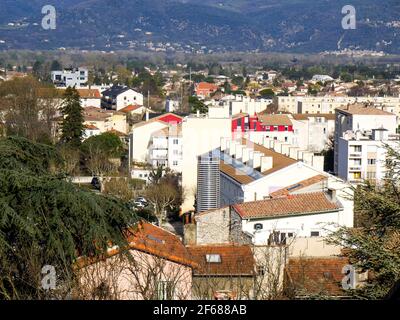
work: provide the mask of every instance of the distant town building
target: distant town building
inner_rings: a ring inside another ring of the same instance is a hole
[[[88,81],[89,72],[87,68],[73,68],[69,69],[65,69],[60,71],[51,71],[51,79],[54,84],[59,87],[74,87],[78,88],[82,86],[85,86]]]
[[[126,86],[115,85],[110,88],[102,92],[103,97],[102,102],[102,107],[107,109],[116,110],[118,111],[130,105],[143,105],[143,95]]]

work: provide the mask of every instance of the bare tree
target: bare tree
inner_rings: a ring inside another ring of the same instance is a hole
[[[167,215],[167,210],[175,201],[179,196],[178,191],[171,184],[163,182],[158,183],[150,185],[146,192],[146,198],[153,207],[154,209],[154,213],[158,220],[160,226],[165,222]]]

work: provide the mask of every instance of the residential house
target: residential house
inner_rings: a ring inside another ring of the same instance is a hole
[[[111,130],[115,130],[124,134],[127,132],[127,123],[126,114],[119,112],[111,110],[107,110],[95,107],[88,107],[83,110],[84,120],[84,125],[97,127],[101,134],[107,132]]]
[[[101,95],[98,89],[82,89],[78,88],[77,90],[79,94],[80,98],[81,106],[84,108],[88,107],[92,107],[101,108]]]
[[[205,82],[201,82],[195,85],[195,92],[197,96],[198,97],[203,99],[209,97],[218,90],[218,86],[212,83]]]
[[[193,268],[198,266],[178,237],[163,229],[146,222],[141,221],[137,226],[126,231],[127,248],[111,247],[101,259],[82,257],[77,260],[76,269],[80,285],[75,294],[76,298],[86,300],[101,299],[112,300],[148,300],[152,299],[165,300],[188,300],[192,298],[192,276]]]
[[[107,109],[116,110],[118,111],[130,105],[143,105],[143,95],[126,86],[115,85],[110,88],[102,92],[102,107]]]
[[[353,227],[353,213],[344,210],[343,206],[337,198],[334,190],[326,193],[322,192],[296,194],[275,198],[251,202],[239,203],[232,206],[233,210],[241,217],[242,230],[253,235],[253,242],[260,245],[285,243],[295,237],[324,237],[341,226]]]

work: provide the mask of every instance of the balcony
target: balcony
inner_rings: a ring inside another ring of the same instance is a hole
[[[354,165],[349,167],[349,171],[353,171],[360,172],[362,169],[361,165]]]
[[[360,158],[362,157],[362,153],[360,152],[353,152],[349,154],[349,158]]]

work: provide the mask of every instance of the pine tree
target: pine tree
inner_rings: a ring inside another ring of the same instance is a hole
[[[61,141],[74,147],[79,147],[81,143],[82,137],[84,132],[84,128],[83,121],[84,123],[83,109],[81,105],[78,91],[74,88],[68,87],[65,92],[63,102],[62,111],[64,118],[61,126],[62,130]]]

